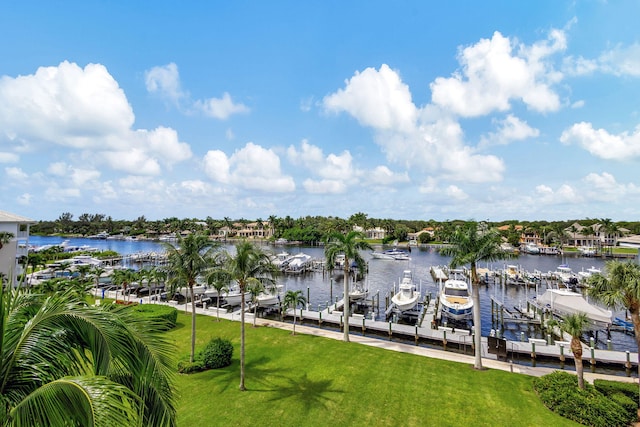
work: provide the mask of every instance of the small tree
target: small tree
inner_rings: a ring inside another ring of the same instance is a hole
[[[247,287],[247,291],[249,292],[254,311],[253,314],[253,327],[256,327],[256,323],[258,303],[258,296],[262,293],[268,289],[259,281],[254,281],[249,283]]]
[[[294,290],[290,290],[286,292],[284,299],[284,305],[285,309],[288,308],[293,308],[294,315],[293,328],[292,335],[295,335],[296,317],[296,310],[299,305],[304,306],[307,302],[306,298],[303,295],[301,290],[292,291]]]
[[[206,277],[206,281],[207,285],[212,287],[217,290],[216,307],[216,313],[217,321],[220,321],[219,315],[220,299],[223,292],[228,292],[229,288],[229,283],[231,282],[231,278],[228,273],[220,269],[213,269],[208,272]]]
[[[578,386],[581,390],[585,388],[584,384],[583,365],[582,357],[583,353],[582,343],[580,339],[585,329],[589,323],[589,319],[585,313],[580,312],[566,316],[560,324],[561,330],[571,335],[571,349],[574,356],[574,361],[576,369],[576,373],[578,378]]]

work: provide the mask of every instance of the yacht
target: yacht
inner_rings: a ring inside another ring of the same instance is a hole
[[[442,316],[457,321],[466,320],[470,320],[472,316],[473,301],[471,296],[469,287],[466,281],[461,279],[459,274],[452,274],[452,277],[445,281],[441,291],[439,301],[442,308]]]

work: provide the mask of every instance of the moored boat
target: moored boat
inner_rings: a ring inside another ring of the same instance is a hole
[[[410,270],[405,270],[401,279],[398,292],[393,295],[391,299],[398,309],[402,311],[407,311],[412,309],[417,305],[420,295],[417,291],[412,278],[412,274]]]
[[[284,290],[284,285],[275,285],[267,288],[256,296],[256,302],[259,307],[268,307],[272,306],[277,305],[282,301]]]
[[[409,252],[395,248],[393,249],[389,249],[381,252],[377,251],[372,252],[371,254],[374,259],[395,260],[412,260],[408,253]]]
[[[612,321],[612,313],[611,311],[589,303],[581,293],[572,291],[567,289],[547,289],[544,294],[540,295],[535,298],[535,302],[540,306],[548,309],[556,315],[560,317],[578,313],[585,313],[593,327],[607,327],[611,325]]]
[[[467,320],[471,319],[472,315],[473,302],[467,282],[459,278],[459,274],[452,270],[452,277],[445,281],[441,291],[439,300],[442,308],[442,316],[456,321]]]

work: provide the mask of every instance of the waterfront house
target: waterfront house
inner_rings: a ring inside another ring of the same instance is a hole
[[[26,259],[28,252],[29,226],[36,222],[32,220],[18,215],[3,211],[0,211],[0,232],[7,233],[11,236],[7,244],[3,244],[0,250],[0,272],[7,281],[10,277],[13,281],[13,286],[17,285],[18,276],[23,273],[23,265],[19,262]]]

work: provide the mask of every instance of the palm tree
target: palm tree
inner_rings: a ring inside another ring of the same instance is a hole
[[[613,309],[617,309],[624,308],[629,311],[634,328],[634,335],[637,346],[639,350],[638,361],[638,371],[640,375],[640,265],[632,261],[624,261],[613,260],[605,262],[605,275],[599,273],[592,275],[588,280],[587,294],[595,300]]]
[[[580,389],[585,389],[584,385],[583,364],[582,360],[583,350],[582,344],[580,339],[585,329],[589,323],[589,319],[585,313],[580,312],[566,316],[560,324],[561,330],[571,335],[571,349],[574,356],[574,361],[576,368],[576,373],[578,377],[578,385]]]
[[[440,251],[442,255],[451,256],[450,267],[455,268],[469,263],[471,269],[473,308],[473,317],[475,340],[475,358],[474,369],[482,370],[481,345],[481,318],[480,309],[479,280],[477,273],[477,263],[481,261],[489,262],[508,258],[509,254],[500,248],[501,238],[497,230],[479,226],[478,222],[472,221],[464,224],[456,229],[449,237],[449,245]]]
[[[91,274],[94,276],[95,280],[95,288],[97,289],[99,285],[102,274],[105,273],[106,269],[100,266],[93,266],[91,270]]]
[[[286,292],[284,299],[284,305],[285,309],[288,308],[293,308],[294,314],[293,328],[292,335],[295,335],[296,315],[296,308],[300,305],[304,306],[307,302],[306,298],[303,295],[301,290],[292,291],[294,290],[290,290]]]
[[[207,273],[206,277],[206,281],[207,285],[212,287],[217,290],[216,307],[216,316],[218,321],[220,321],[219,314],[220,300],[223,293],[229,291],[229,284],[231,280],[230,276],[224,271],[219,269],[213,269]]]
[[[127,301],[128,299],[128,294],[127,292],[129,284],[135,281],[136,274],[133,270],[127,269],[120,269],[114,271],[112,275],[112,283],[113,283],[122,287],[123,303],[125,300],[125,295],[127,295]],[[117,290],[116,292],[116,303],[117,301]]]
[[[257,283],[264,285],[275,284],[274,276],[279,272],[271,262],[269,255],[256,246],[246,241],[242,241],[235,246],[236,252],[234,257],[227,253],[224,256],[225,260],[221,269],[226,274],[237,283],[241,294],[241,341],[240,364],[240,382],[239,389],[245,392],[245,293],[252,284]]]
[[[2,399],[2,424],[6,426],[84,426],[115,425],[176,426],[176,420],[172,383],[173,369],[172,354],[175,350],[159,330],[157,324],[133,314],[129,308],[120,306],[91,307],[73,293],[60,292],[47,296],[22,289],[4,289],[0,282],[0,314],[2,351],[0,355],[0,395]]]
[[[364,240],[364,234],[356,231],[351,231],[346,234],[335,232],[330,233],[325,240],[325,247],[324,251],[326,260],[326,264],[331,270],[335,264],[338,255],[344,255],[344,284],[343,288],[344,294],[344,336],[343,340],[349,343],[349,310],[350,306],[349,291],[349,275],[351,262],[355,261],[359,268],[359,271],[363,272],[365,262],[358,250],[372,249],[368,242]]]
[[[191,302],[192,314],[191,335],[191,346],[190,361],[193,362],[195,355],[196,327],[196,309],[193,288],[196,283],[196,279],[203,274],[209,269],[213,267],[214,261],[214,253],[218,248],[217,244],[213,242],[205,235],[193,233],[184,238],[179,238],[176,246],[166,242],[163,243],[167,253],[167,257],[168,269],[171,273],[171,280],[174,285],[179,284],[187,284],[189,295]]]
[[[260,282],[251,282],[247,287],[254,310],[253,317],[253,327],[256,327],[256,323],[258,303],[258,297],[261,293],[270,291],[271,289],[267,290],[264,285]]]

